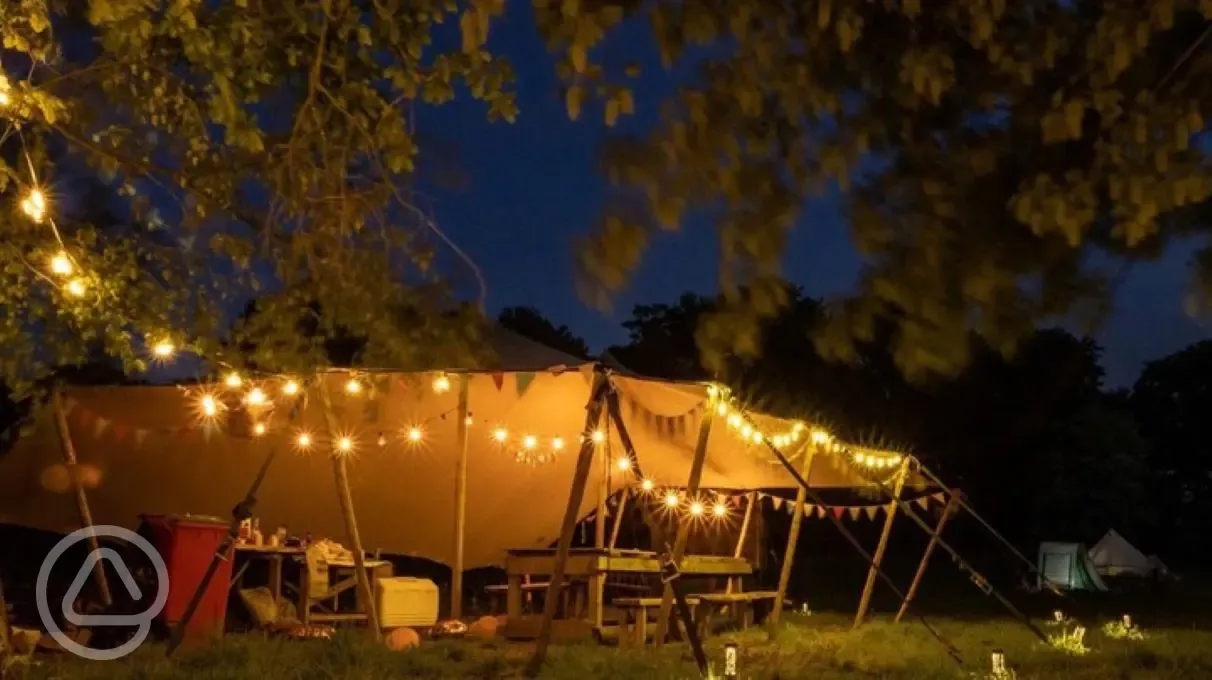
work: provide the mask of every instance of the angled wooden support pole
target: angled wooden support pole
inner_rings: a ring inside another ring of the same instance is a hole
[[[860,600],[854,623],[855,627],[861,625],[867,613],[881,563],[887,547],[899,504],[901,494],[908,475],[910,458],[904,457],[897,473],[892,494],[892,498],[886,507],[887,515]]]
[[[455,489],[455,543],[454,562],[452,566],[451,617],[457,619],[462,616],[463,594],[463,582],[465,558],[465,538],[467,503],[468,428],[470,415],[469,404],[469,384],[472,377],[464,373],[460,378],[457,405],[457,423],[456,444],[459,452],[456,466]]]
[[[61,392],[56,388],[52,396],[57,428],[59,433],[63,456],[74,492],[80,520],[83,527],[89,530],[88,539],[90,554],[96,554],[99,549],[99,542],[92,530],[94,525],[90,507],[80,477],[77,458],[67,421]],[[96,560],[93,565],[93,573],[102,602],[108,609],[112,604],[112,598],[102,560]]]
[[[698,498],[702,471],[706,458],[712,424],[715,413],[715,397],[708,400],[708,407],[704,411],[700,424],[696,446],[686,487],[686,503],[694,503]],[[664,587],[653,639],[654,645],[659,646],[664,643],[674,599],[674,591],[667,582]],[[684,555],[689,536],[691,520],[683,518],[678,523],[678,528],[670,555],[671,559],[675,565],[679,565]]]
[[[795,502],[791,524],[782,564],[774,603],[770,613],[769,621],[774,627],[780,622],[790,578],[793,568],[795,554],[802,523],[807,490],[803,487],[798,487]],[[810,481],[812,465],[818,446],[810,443],[805,447],[801,468],[802,474],[806,482]]]
[[[544,610],[534,652],[524,670],[524,676],[531,678],[537,677],[543,665],[550,642],[553,622],[558,604],[571,545],[597,445],[592,435],[598,424],[605,406],[605,397],[609,387],[609,378],[600,372],[595,374],[594,384],[586,410],[586,419],[582,434],[579,453],[561,530],[559,541],[544,605]]]
[[[746,508],[739,531],[736,545],[734,551],[734,558],[740,559],[743,556],[745,544],[758,500],[757,491],[751,491],[746,496]],[[725,593],[731,594],[738,583],[740,577],[729,577]]]
[[[340,429],[333,408],[326,375],[321,377],[320,388],[329,435],[329,445],[334,448],[330,453],[333,462],[334,478],[338,499],[345,525],[349,546],[354,558],[356,583],[359,598],[364,602],[368,619],[368,629],[376,641],[382,640],[382,636],[373,589],[365,563],[365,554],[357,523],[348,474],[347,463],[349,456],[335,447],[340,435]]]
[[[630,495],[625,488],[619,495],[615,518],[612,528],[608,548],[613,549],[616,547],[620,529],[626,515]]]
[[[950,495],[939,520],[926,547],[918,568],[902,603],[895,617],[895,622],[899,623],[907,611],[916,594],[928,566],[929,561],[951,516],[959,509],[958,490]]]

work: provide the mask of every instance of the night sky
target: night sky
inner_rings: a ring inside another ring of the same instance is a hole
[[[460,169],[462,186],[431,189],[428,193],[437,222],[479,265],[488,281],[490,312],[511,305],[531,305],[585,337],[595,351],[626,339],[620,324],[636,303],[671,301],[682,291],[715,292],[716,248],[709,227],[659,235],[632,284],[617,300],[611,313],[584,306],[573,288],[572,240],[590,229],[605,199],[606,180],[597,170],[597,145],[611,130],[603,125],[600,107],[587,108],[578,122],[569,121],[547,53],[531,23],[529,3],[508,3],[509,15],[492,30],[490,49],[509,58],[517,69],[520,116],[515,124],[485,122],[482,105],[466,98],[418,114],[418,131],[423,140],[421,166],[438,163],[444,176],[452,162]],[[1160,262],[1134,265],[1119,289],[1114,317],[1096,334],[1105,347],[1105,361],[1111,386],[1131,385],[1142,363],[1212,335],[1208,322],[1186,317],[1182,307],[1191,244],[1176,244]],[[792,237],[785,261],[785,274],[812,295],[826,297],[846,293],[861,266],[835,196],[813,200]],[[670,89],[671,78],[655,67],[654,51],[641,26],[630,31],[610,47],[644,63],[646,72],[636,90],[637,117],[627,121],[622,130],[641,130],[654,119],[656,104]]]

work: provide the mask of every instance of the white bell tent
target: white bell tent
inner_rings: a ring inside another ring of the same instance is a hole
[[[1112,528],[1090,550],[1090,557],[1099,573],[1108,576],[1132,575],[1139,576],[1150,576],[1157,566],[1149,557],[1135,547]]]

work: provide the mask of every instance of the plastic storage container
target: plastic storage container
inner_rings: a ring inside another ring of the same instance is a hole
[[[414,627],[425,627],[432,626],[437,622],[439,611],[439,591],[437,585],[431,580],[405,577],[392,577],[379,580],[377,611],[381,628]]]
[[[165,562],[169,577],[169,591],[165,606],[158,618],[170,627],[175,627],[182,618],[193,595],[228,529],[227,523],[215,518],[184,515],[144,515],[143,519],[151,530],[153,543]],[[183,638],[188,641],[220,636],[223,633],[231,578],[231,557],[230,552],[214,574]]]

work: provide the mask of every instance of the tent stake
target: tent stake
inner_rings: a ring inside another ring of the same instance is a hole
[[[920,583],[924,576],[931,556],[948,521],[958,508],[957,500],[958,492],[948,496],[948,501],[927,545],[917,570],[904,599],[895,617],[895,622],[899,623],[908,609],[915,596]]]
[[[83,527],[89,529],[88,538],[90,554],[95,554],[99,549],[99,542],[93,530],[94,523],[84,488],[79,479],[78,461],[67,422],[60,390],[55,389],[52,396],[57,428],[59,432],[63,456],[75,494],[79,517]],[[97,560],[93,566],[93,573],[102,602],[107,609],[113,602],[102,560]]]
[[[470,375],[462,374],[460,381],[457,406],[457,444],[459,455],[456,465],[455,532],[455,540],[454,563],[452,567],[451,606],[451,617],[457,619],[462,616],[465,536],[467,501],[468,431]]]
[[[774,602],[770,614],[770,623],[776,627],[780,621],[793,564],[804,513],[805,497],[805,488],[800,486],[797,490],[793,514]],[[818,445],[811,444],[804,449],[801,467],[806,481],[810,480],[813,461]]]
[[[697,501],[703,466],[705,462],[708,444],[715,412],[714,399],[710,399],[700,422],[695,451],[686,488],[687,502],[692,503]],[[653,639],[653,645],[658,647],[664,644],[674,599],[674,593],[670,584],[666,583],[664,587]],[[682,518],[678,523],[678,527],[670,559],[677,566],[683,558],[688,540],[691,520]]]
[[[892,499],[886,507],[886,518],[874,556],[874,560],[869,571],[860,599],[854,622],[854,628],[862,624],[868,610],[878,571],[883,558],[885,554],[896,515],[897,505],[909,472],[909,457],[904,457],[897,474],[892,493]]]
[[[609,380],[603,373],[595,372],[594,386],[586,408],[587,414],[575,471],[571,486],[569,500],[566,509],[546,597],[541,625],[534,652],[524,670],[524,676],[531,678],[538,677],[545,659],[551,636],[552,628],[572,541],[590,472],[596,446],[592,434],[602,415],[605,394],[608,390]]]
[[[355,565],[355,575],[359,594],[365,604],[369,630],[376,641],[382,640],[382,636],[374,598],[374,590],[370,584],[365,562],[365,555],[358,528],[348,476],[347,463],[348,456],[334,450],[332,454],[334,477],[340,505]],[[326,376],[321,379],[320,388],[331,443],[337,439],[339,430],[334,413]],[[305,608],[310,603],[304,602]]]

